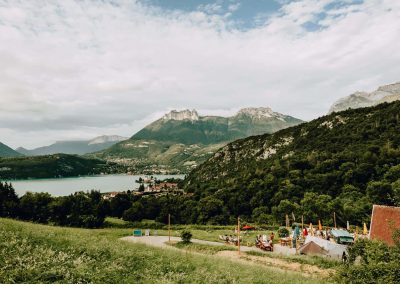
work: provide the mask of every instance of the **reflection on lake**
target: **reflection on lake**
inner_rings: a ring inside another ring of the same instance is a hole
[[[33,192],[47,192],[54,196],[63,196],[68,195],[77,191],[89,191],[93,189],[103,192],[119,191],[136,190],[140,185],[134,181],[139,179],[139,177],[144,177],[144,175],[106,175],[102,176],[78,177],[70,178],[48,179],[22,180],[11,181],[16,192],[20,197],[28,191]],[[184,175],[152,175],[156,178],[162,180],[166,178],[184,178]]]

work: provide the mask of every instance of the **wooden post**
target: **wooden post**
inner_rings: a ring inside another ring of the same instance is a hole
[[[240,255],[240,219],[238,216],[237,223],[237,234],[238,250],[238,255]]]
[[[334,211],[334,223],[335,229],[337,229],[336,218],[336,214]]]
[[[302,222],[302,233],[304,229],[304,217],[302,214],[302,220],[301,218]]]
[[[289,231],[290,224],[289,217],[287,213],[285,217],[286,217],[286,226]]]
[[[170,223],[170,214],[168,214],[168,232],[169,244],[171,242],[171,238]]]

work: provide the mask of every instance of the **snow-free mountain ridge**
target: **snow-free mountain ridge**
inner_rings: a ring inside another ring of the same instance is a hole
[[[200,116],[196,110],[174,110],[166,114],[159,119],[151,123],[136,133],[128,140],[119,143],[105,150],[93,154],[98,157],[132,166],[132,171],[137,172],[147,171],[152,172],[186,172],[207,159],[217,150],[221,147],[234,140],[260,134],[272,133],[282,129],[302,123],[300,119],[278,113],[269,108],[244,108],[234,115],[229,117],[215,116]]]
[[[84,155],[85,154],[100,151],[105,149],[117,143],[129,138],[127,138],[115,135],[104,135],[88,140],[64,141],[58,141],[48,146],[45,146],[29,150],[21,147],[16,149],[19,153],[29,156],[48,155],[59,153]]]
[[[372,106],[377,105],[381,103],[388,102],[392,102],[400,99],[400,82],[397,83],[381,86],[376,90],[372,92],[356,92],[346,97],[340,99],[333,104],[330,109],[329,113],[342,111],[350,108],[352,109]]]

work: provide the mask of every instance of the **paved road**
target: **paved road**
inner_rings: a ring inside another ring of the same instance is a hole
[[[129,241],[139,243],[160,247],[167,247],[166,242],[168,242],[168,236],[144,236],[140,237],[128,236],[129,237],[124,237],[120,239],[122,240]],[[226,246],[226,244],[218,242],[207,241],[203,240],[193,239],[191,241],[194,243],[196,243],[215,246]],[[241,251],[256,251],[261,252],[263,251],[255,247],[241,246]],[[172,237],[171,235],[171,241],[176,242],[181,241],[181,237]]]

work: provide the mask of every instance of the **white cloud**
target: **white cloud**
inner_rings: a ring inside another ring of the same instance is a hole
[[[0,1],[0,141],[15,147],[20,145],[32,147],[67,138],[89,138],[96,135],[112,133],[130,136],[153,118],[172,108],[194,108],[206,110],[237,109],[243,106],[271,106],[274,110],[304,119],[310,119],[325,114],[333,101],[356,90],[371,90],[380,85],[400,80],[400,2],[396,0],[369,0],[362,4],[326,10],[329,0],[302,0],[285,4],[278,13],[269,17],[263,25],[247,31],[236,30],[231,19],[226,18],[216,5],[192,12],[167,12],[132,0],[108,1],[27,1],[12,2]],[[310,21],[322,26],[319,30],[310,32],[303,26]]]

